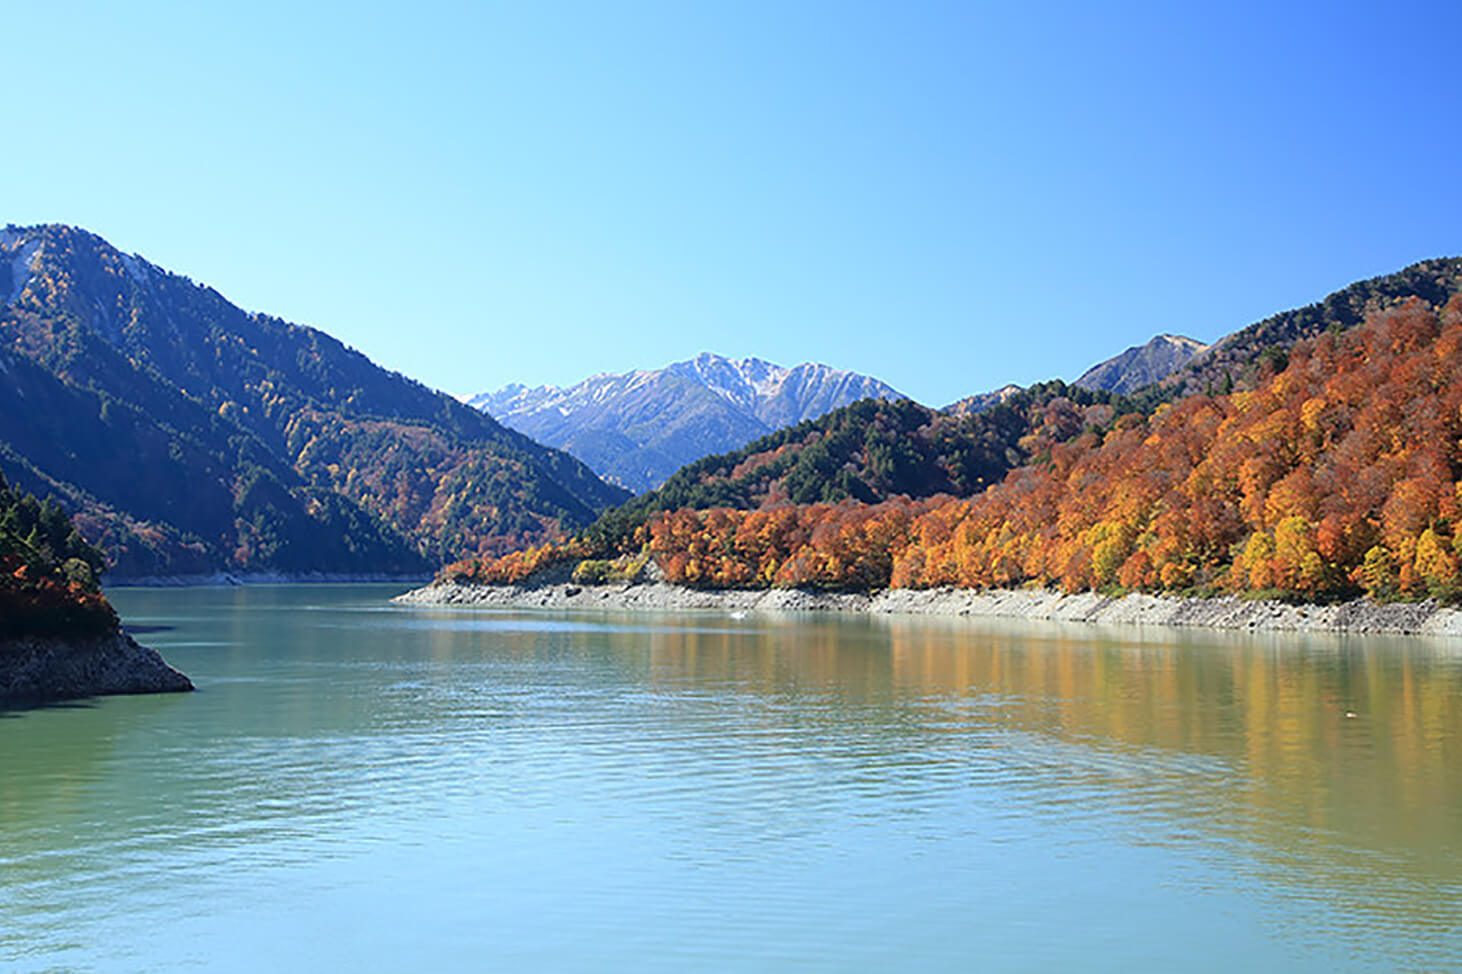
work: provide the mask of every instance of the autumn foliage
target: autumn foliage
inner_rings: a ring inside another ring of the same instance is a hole
[[[0,637],[55,635],[91,635],[115,631],[119,620],[97,585],[97,577],[103,564],[101,552],[85,542],[60,507],[10,487],[0,476]]]
[[[518,551],[496,558],[477,559],[473,558],[465,559],[446,566],[440,574],[449,580],[487,584],[519,584],[555,565],[578,561],[592,555],[590,549],[578,541],[571,540],[566,542],[548,543]]]
[[[116,631],[119,622],[114,610],[99,591],[90,591],[81,583],[50,576],[34,576],[20,559],[12,555],[0,556],[0,636],[81,635],[100,634]]]
[[[1454,298],[1440,314],[1418,300],[1373,317],[1360,327],[1296,344],[1281,371],[1264,374],[1254,390],[1219,396],[1194,395],[1145,415],[1117,416],[1104,428],[1051,444],[1041,460],[1011,472],[1002,483],[975,497],[788,505],[749,511],[722,508],[654,513],[640,538],[671,583],[718,587],[796,586],[863,590],[876,588],[1057,586],[1067,591],[1253,592],[1310,599],[1351,595],[1455,600],[1462,593],[1459,471],[1462,467],[1462,299]],[[545,563],[586,556],[584,542],[533,549],[473,569],[483,581],[522,581]]]

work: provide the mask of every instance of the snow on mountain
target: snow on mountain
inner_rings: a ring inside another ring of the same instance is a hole
[[[656,486],[681,466],[705,455],[735,449],[760,436],[864,398],[902,398],[901,394],[878,379],[811,362],[788,368],[756,358],[731,359],[704,352],[695,358],[655,370],[597,374],[570,387],[510,385],[465,400],[502,422],[545,443],[566,448],[603,475],[639,492]]]

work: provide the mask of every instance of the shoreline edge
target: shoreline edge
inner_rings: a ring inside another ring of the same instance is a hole
[[[736,590],[691,589],[656,581],[587,586],[564,582],[535,585],[487,585],[439,580],[391,599],[399,605],[545,609],[716,610],[731,612],[841,612],[889,615],[1008,618],[1045,621],[1236,630],[1451,636],[1462,637],[1462,611],[1431,602],[1377,603],[1362,598],[1330,605],[1301,604],[1227,596],[1183,598],[1136,593],[1112,597],[1091,592],[1070,595],[1050,590],[890,589],[871,594],[782,589]]]

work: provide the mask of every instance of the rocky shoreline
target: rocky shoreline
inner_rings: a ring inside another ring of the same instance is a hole
[[[0,703],[38,703],[104,695],[191,691],[195,688],[187,676],[167,664],[156,651],[140,645],[129,635],[120,631],[107,635],[75,638],[53,637],[22,637],[0,640]]]
[[[1118,598],[1092,593],[1070,595],[1048,590],[888,590],[873,594],[816,592],[793,589],[743,590],[698,590],[656,582],[597,585],[562,583],[522,586],[493,586],[439,581],[394,598],[396,604],[517,608],[665,610],[716,610],[730,612],[845,612],[963,617],[982,617],[1148,626],[1197,627],[1237,630],[1462,636],[1462,612],[1430,602],[1381,604],[1362,599],[1331,605],[1304,605],[1226,596],[1210,598],[1179,598],[1132,593]]]

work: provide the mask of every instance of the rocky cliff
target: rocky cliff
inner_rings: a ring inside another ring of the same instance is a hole
[[[106,635],[83,637],[27,636],[0,640],[0,703],[34,703],[103,695],[190,691],[195,689],[189,678],[166,663],[156,651],[138,644],[131,636],[119,631]]]

